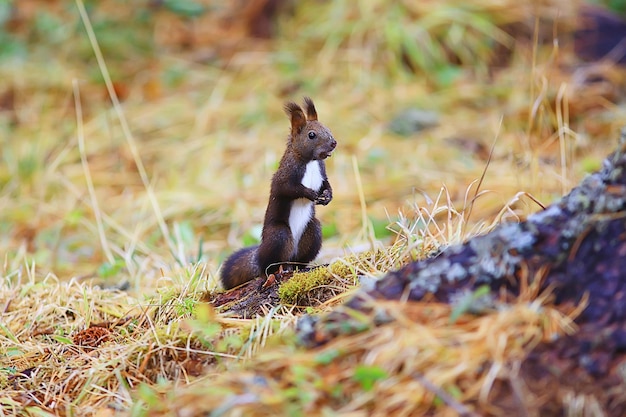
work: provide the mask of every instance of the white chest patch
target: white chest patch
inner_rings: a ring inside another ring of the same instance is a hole
[[[289,217],[289,224],[294,240],[294,252],[293,256],[297,256],[298,245],[306,226],[312,217],[313,209],[313,202],[305,198],[301,198],[293,201]],[[323,180],[320,168],[319,161],[310,161],[307,165],[301,182],[303,185],[316,191],[320,190]]]
[[[301,183],[305,186],[314,190],[317,191],[319,190],[322,184],[323,180],[321,173],[319,161],[310,161],[306,166],[305,172],[302,179]]]

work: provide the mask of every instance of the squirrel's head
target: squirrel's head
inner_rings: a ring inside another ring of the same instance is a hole
[[[291,132],[289,140],[294,151],[304,160],[320,160],[329,157],[335,148],[337,143],[329,129],[322,124],[317,119],[317,113],[313,102],[310,98],[304,97],[304,110],[296,103],[290,102],[285,105],[285,111],[290,118],[291,122]]]

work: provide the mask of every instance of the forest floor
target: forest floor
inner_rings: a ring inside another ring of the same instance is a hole
[[[381,0],[305,2],[278,12],[251,7],[235,12],[230,3],[173,1],[130,8],[111,1],[85,9],[81,2],[36,2],[1,6],[0,102],[0,413],[7,415],[182,415],[244,413],[248,415],[418,415],[487,415],[494,381],[513,368],[537,343],[576,331],[573,312],[553,307],[549,294],[524,293],[506,309],[477,317],[436,302],[386,305],[398,314],[393,324],[339,339],[321,348],[304,348],[293,330],[301,314],[323,315],[351,296],[360,284],[507,222],[520,221],[565,194],[613,150],[626,117],[622,88],[625,70],[605,60],[585,64],[575,55],[571,26],[576,20],[569,2],[550,1],[539,11],[511,2],[498,6],[486,1],[465,9],[452,2],[425,2],[418,8],[405,1],[389,7]],[[271,178],[283,150],[290,123],[281,109],[285,101],[300,101],[304,95],[314,98],[320,121],[331,129],[339,145],[326,164],[335,199],[317,211],[324,233],[324,247],[313,271],[300,275],[289,291],[282,280],[279,302],[254,318],[225,312],[227,301],[218,286],[219,265],[231,251],[258,241]],[[534,15],[553,16],[561,6],[573,14],[559,13],[559,25],[534,19]],[[263,21],[274,27],[268,34],[257,28]]]

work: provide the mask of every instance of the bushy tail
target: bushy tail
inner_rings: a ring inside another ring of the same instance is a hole
[[[231,289],[260,276],[261,272],[259,269],[257,257],[258,246],[251,246],[235,252],[225,260],[222,266],[221,275],[221,282],[224,289]]]

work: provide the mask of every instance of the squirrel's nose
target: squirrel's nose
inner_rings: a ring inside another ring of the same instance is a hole
[[[334,149],[336,147],[337,143],[335,139],[333,137],[330,144],[332,149]]]

